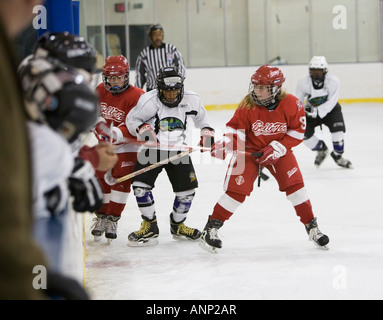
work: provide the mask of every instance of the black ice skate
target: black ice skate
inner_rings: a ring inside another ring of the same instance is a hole
[[[109,215],[111,216],[107,216],[106,220],[105,229],[105,236],[108,240],[109,243],[117,238],[117,227],[118,221],[120,218],[121,217]]]
[[[317,154],[314,163],[315,166],[318,167],[321,165],[327,156],[328,154],[328,149],[325,143],[322,140],[322,144],[321,148],[317,151]]]
[[[209,221],[210,217],[210,215],[207,223],[202,233],[201,239],[200,242],[200,247],[212,253],[218,253],[218,249],[222,248],[222,242],[219,238],[218,235],[218,229],[222,227],[223,226],[223,222],[219,220],[215,219],[213,219]]]
[[[338,166],[345,168],[352,168],[352,163],[348,160],[342,157],[343,156],[339,154],[335,154],[335,152],[331,152],[331,157],[332,157]]]
[[[106,215],[101,213],[95,213],[97,217],[93,218],[93,222],[94,222],[91,228],[92,229],[91,233],[94,237],[94,241],[97,242],[101,240],[101,238],[105,231],[106,221]]]
[[[201,236],[201,232],[197,229],[192,228],[188,227],[183,223],[186,219],[186,218],[182,221],[178,223],[175,222],[172,217],[172,214],[170,214],[170,229],[171,233],[173,236],[173,238],[177,240],[181,239],[194,240],[192,241],[199,239]]]
[[[131,233],[128,237],[128,246],[135,247],[145,246],[149,246],[158,244],[158,239],[159,231],[156,216],[154,216],[151,220],[144,216],[142,216],[143,222],[142,220],[141,226],[139,230]]]
[[[317,218],[313,218],[306,227],[306,230],[309,236],[309,240],[314,242],[318,247],[328,250],[329,249],[327,245],[329,243],[329,239],[327,235],[324,234],[319,230],[317,222]]]

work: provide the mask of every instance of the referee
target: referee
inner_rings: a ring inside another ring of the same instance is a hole
[[[181,53],[178,50],[173,44],[168,44],[163,42],[164,38],[164,31],[162,25],[157,24],[150,27],[149,32],[149,36],[152,42],[152,44],[142,50],[138,56],[136,63],[136,87],[143,89],[146,82],[146,92],[156,89],[156,80],[158,71],[163,67],[172,66],[176,66],[185,78],[185,68]]]

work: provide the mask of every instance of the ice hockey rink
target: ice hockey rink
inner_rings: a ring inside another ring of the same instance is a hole
[[[315,154],[302,144],[294,149],[298,160],[320,229],[330,237],[329,251],[321,250],[308,241],[308,237],[292,206],[283,193],[279,192],[275,180],[262,181],[260,189],[255,186],[253,193],[220,230],[223,247],[218,254],[212,254],[200,248],[198,242],[175,241],[170,234],[169,222],[174,196],[165,171],[159,176],[153,193],[155,198],[160,235],[158,246],[134,248],[127,246],[127,235],[140,227],[141,219],[133,194],[129,198],[118,228],[118,238],[108,246],[105,240],[95,243],[90,232],[93,215],[87,214],[85,220],[86,253],[85,264],[85,285],[92,299],[121,300],[196,300],[323,299],[383,299],[383,214],[382,203],[383,177],[383,111],[382,104],[343,104],[343,110],[346,124],[345,157],[353,163],[354,169],[344,169],[337,166],[330,155],[318,170],[313,164]],[[197,152],[192,155],[199,184],[186,224],[202,230],[216,202],[223,193],[222,186],[227,164]],[[209,119],[217,131],[222,130],[234,111],[225,110],[221,111],[208,111]],[[327,128],[323,128],[324,140],[331,147],[330,137]],[[190,143],[198,144],[195,138]]]

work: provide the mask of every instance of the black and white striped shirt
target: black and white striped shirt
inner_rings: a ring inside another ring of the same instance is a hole
[[[177,49],[174,45],[165,43],[164,42],[160,48],[155,48],[151,45],[142,50],[139,55],[136,62],[136,87],[143,88],[146,82],[147,92],[156,88],[156,77],[159,70],[164,67],[173,66],[177,67],[185,77],[185,68],[181,53]]]

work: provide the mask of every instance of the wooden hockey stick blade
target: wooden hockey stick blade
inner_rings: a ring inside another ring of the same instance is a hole
[[[189,154],[195,150],[190,150],[185,151],[166,159],[148,166],[125,176],[118,178],[114,178],[111,173],[111,170],[109,170],[105,173],[104,178],[105,182],[109,185],[112,186],[119,183],[123,182],[132,178],[139,175],[154,169],[166,164],[175,160],[183,157]]]

